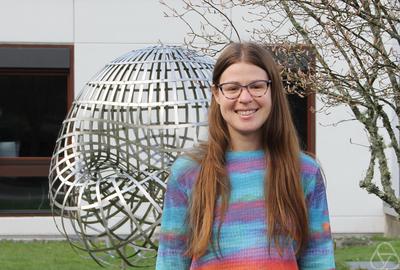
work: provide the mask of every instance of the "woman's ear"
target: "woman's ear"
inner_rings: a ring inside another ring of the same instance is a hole
[[[217,103],[220,104],[220,92],[218,88],[214,83],[211,87],[212,95],[214,95],[214,97]]]

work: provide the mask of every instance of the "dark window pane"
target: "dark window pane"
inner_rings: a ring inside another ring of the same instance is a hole
[[[300,145],[302,150],[307,150],[308,145],[307,144],[307,140],[308,136],[307,131],[308,126],[307,105],[307,98],[304,98],[300,97],[296,94],[289,94],[288,96],[288,100],[289,102],[293,120],[299,137]]]
[[[0,213],[6,213],[10,212],[15,213],[21,212],[22,213],[50,213],[50,208],[48,194],[48,177],[0,177]]]
[[[28,74],[8,75],[0,74],[0,156],[29,157],[51,156],[61,123],[65,117],[67,109],[67,75],[63,74],[56,75],[34,75]]]

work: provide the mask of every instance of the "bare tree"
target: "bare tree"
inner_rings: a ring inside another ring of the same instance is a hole
[[[365,176],[360,182],[361,187],[374,194],[388,204],[400,215],[400,200],[393,189],[392,178],[388,162],[389,155],[393,153],[400,166],[400,149],[397,136],[400,130],[399,120],[400,112],[400,69],[399,65],[400,49],[400,0],[360,0],[356,1],[332,0],[283,1],[277,0],[205,0],[199,1],[181,0],[178,9],[175,0],[171,3],[161,2],[167,9],[165,16],[179,18],[188,26],[189,30],[185,43],[192,48],[199,49],[211,55],[218,54],[230,41],[240,41],[243,34],[253,41],[290,47],[294,44],[303,44],[312,49],[316,59],[312,78],[304,75],[301,71],[294,72],[286,71],[288,76],[295,74],[297,80],[305,84],[313,84],[312,88],[316,90],[326,106],[347,105],[354,115],[353,119],[360,122],[368,133],[370,160]],[[374,174],[380,180],[380,184],[373,182]]]

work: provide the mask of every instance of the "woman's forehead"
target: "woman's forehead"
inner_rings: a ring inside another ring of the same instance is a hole
[[[251,63],[245,62],[238,62],[231,65],[225,69],[222,73],[220,77],[220,83],[229,81],[236,82],[248,82],[256,80],[262,80],[269,79],[266,71],[258,66]]]

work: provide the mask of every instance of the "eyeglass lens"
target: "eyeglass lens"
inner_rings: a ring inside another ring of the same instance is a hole
[[[264,95],[268,89],[269,86],[271,81],[259,80],[250,83],[246,85],[241,85],[238,83],[225,83],[220,85],[219,87],[221,90],[224,96],[228,98],[236,98],[240,95],[243,88],[247,89],[251,96],[256,97],[260,97]]]

